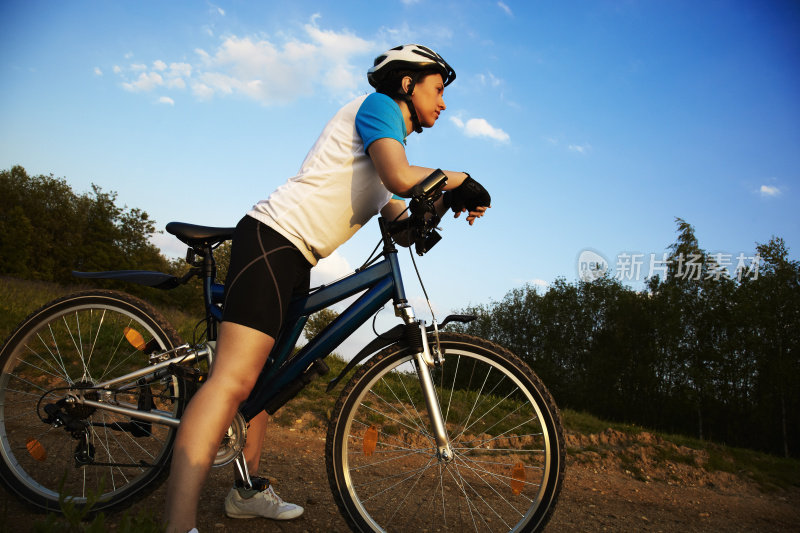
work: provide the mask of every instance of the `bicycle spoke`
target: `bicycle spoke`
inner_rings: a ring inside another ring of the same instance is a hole
[[[397,402],[403,407],[403,411],[405,411],[407,419],[416,427],[418,431],[430,437],[425,428],[420,415],[412,401],[410,395],[403,382],[402,377],[398,375],[398,379],[406,392],[406,396],[414,409],[416,416],[416,420],[412,420],[413,417],[406,407],[404,402],[401,401],[395,393],[393,389],[387,384],[386,385],[389,390],[392,394]],[[381,398],[388,407],[401,415],[400,411],[389,402]],[[376,392],[372,389],[371,393],[377,396]],[[380,382],[386,383],[386,380],[382,378]]]
[[[27,500],[45,510],[57,510],[59,492],[81,507],[90,493],[100,497],[94,510],[101,511],[137,493],[166,474],[165,464],[170,452],[175,429],[78,402],[64,402],[70,395],[135,410],[141,409],[168,416],[179,416],[183,403],[183,387],[177,380],[128,383],[125,387],[100,392],[93,389],[98,379],[115,379],[149,364],[147,356],[129,344],[124,335],[125,326],[134,329],[165,352],[181,344],[175,333],[154,310],[135,298],[110,291],[90,291],[58,299],[31,315],[31,319],[15,332],[0,353],[0,458],[11,473],[10,480]]]
[[[396,398],[397,402],[403,405],[403,410],[405,414],[373,390],[369,392],[380,400],[390,409],[406,419],[411,424],[415,427],[416,430],[422,433],[427,434],[427,433],[423,425],[419,419],[419,414],[417,414],[417,420],[413,420],[413,418],[404,405],[397,397],[393,390],[387,386],[392,394]]]
[[[377,468],[386,464],[386,463],[402,461],[404,459],[411,456],[418,455],[418,452],[402,455],[379,461],[365,465],[354,467],[350,469],[351,473],[371,468]]]

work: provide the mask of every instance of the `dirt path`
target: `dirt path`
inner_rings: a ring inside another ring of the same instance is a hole
[[[617,466],[613,460],[570,460],[560,501],[548,528],[552,532],[598,531],[729,532],[753,531],[774,532],[800,531],[800,490],[763,494],[753,485],[728,475],[702,480],[693,475],[674,475],[675,481],[641,481]],[[328,486],[324,461],[324,433],[318,430],[292,430],[270,423],[268,437],[272,444],[264,454],[262,462],[280,495],[286,500],[303,505],[306,509],[304,516],[292,522],[274,522],[260,519],[234,520],[223,516],[222,502],[230,486],[232,471],[229,466],[214,470],[205,490],[198,526],[201,532],[344,532],[348,530],[337,511]],[[33,523],[43,518],[31,512],[3,491],[0,512],[7,520],[4,526],[11,532],[31,531]],[[165,488],[164,485],[133,508],[134,513],[142,509],[159,512],[163,505]]]

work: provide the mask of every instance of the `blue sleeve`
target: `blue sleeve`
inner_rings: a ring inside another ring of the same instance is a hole
[[[373,142],[382,138],[393,138],[404,144],[405,140],[405,123],[399,107],[390,97],[380,93],[373,93],[364,100],[357,113],[355,123],[357,131],[361,138],[366,152]]]

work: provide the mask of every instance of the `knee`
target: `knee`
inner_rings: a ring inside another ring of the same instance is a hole
[[[247,399],[256,382],[257,376],[233,376],[216,374],[212,373],[207,383],[203,385],[203,388],[211,389],[219,400],[237,406]]]

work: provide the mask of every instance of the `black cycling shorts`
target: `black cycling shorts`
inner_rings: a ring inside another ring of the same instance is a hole
[[[271,228],[249,216],[244,216],[238,224],[233,236],[230,266],[226,277],[223,321],[229,321],[261,331],[275,339],[280,329],[290,301],[293,295],[307,293],[309,289],[311,264],[291,242]]]

